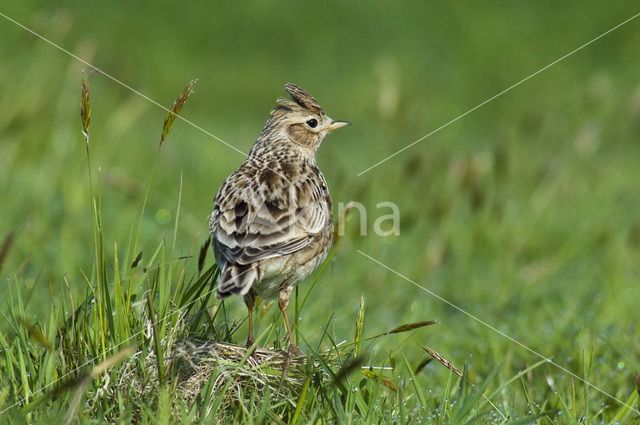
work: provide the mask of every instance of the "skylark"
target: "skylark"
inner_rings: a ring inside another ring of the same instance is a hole
[[[216,295],[220,300],[234,294],[241,294],[248,309],[249,332],[246,346],[253,345],[252,315],[256,294],[265,299],[278,299],[290,341],[289,353],[298,353],[286,312],[292,288],[313,271],[316,266],[325,259],[333,236],[332,203],[325,179],[316,164],[316,151],[329,131],[351,124],[329,118],[311,95],[296,85],[288,83],[284,86],[293,100],[279,99],[244,163],[226,179],[216,194],[210,222],[210,231],[213,237],[212,245],[217,263],[221,271]]]

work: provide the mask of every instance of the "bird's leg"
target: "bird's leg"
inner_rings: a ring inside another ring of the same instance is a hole
[[[248,336],[246,344],[247,348],[251,347],[255,342],[253,338],[252,320],[254,305],[255,307],[255,294],[253,290],[250,290],[244,297],[244,301],[248,310],[248,325],[249,327],[248,332]]]
[[[293,287],[287,287],[280,290],[279,297],[279,307],[283,315],[285,324],[288,334],[290,340],[289,355],[299,355],[295,341],[292,334],[291,329],[286,311],[289,303],[289,297]]]

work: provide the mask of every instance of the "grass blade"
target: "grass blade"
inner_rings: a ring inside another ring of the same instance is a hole
[[[357,357],[360,344],[364,318],[364,296],[361,296],[359,309],[357,317],[355,330],[354,351],[354,357]]]
[[[13,232],[9,232],[5,238],[0,249],[0,273],[1,273],[4,261],[6,259],[14,238],[14,234]]]
[[[311,380],[311,377],[308,377],[304,384],[293,415],[291,421],[290,420],[291,425],[295,425],[297,422],[301,411],[304,404]]]

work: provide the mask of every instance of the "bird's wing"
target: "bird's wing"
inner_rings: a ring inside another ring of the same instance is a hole
[[[328,192],[323,178],[298,178],[295,183],[281,180],[276,176],[257,173],[249,176],[237,171],[227,179],[220,189],[215,199],[216,206],[212,215],[210,226],[220,259],[232,264],[247,265],[263,260],[292,253],[304,248],[310,241],[312,237],[324,228],[330,216],[330,209],[327,205]]]

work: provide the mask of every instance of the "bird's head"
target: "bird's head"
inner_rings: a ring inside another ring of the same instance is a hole
[[[287,99],[279,99],[276,107],[271,111],[271,115],[265,126],[263,134],[267,133],[281,137],[285,137],[295,144],[314,151],[318,148],[324,138],[329,132],[338,128],[350,125],[350,122],[335,120],[329,117],[310,94],[301,88],[288,82],[284,87],[291,96],[291,100]]]

